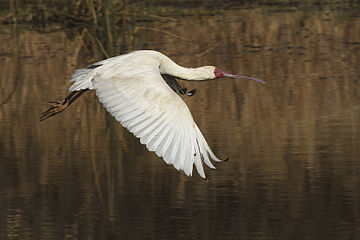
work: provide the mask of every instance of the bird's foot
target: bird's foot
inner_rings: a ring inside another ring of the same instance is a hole
[[[62,101],[50,101],[51,104],[49,109],[47,111],[43,112],[41,118],[40,116],[40,121],[42,121],[46,119],[64,111],[67,107],[84,93],[90,89],[83,89],[78,91],[73,91]]]
[[[40,116],[40,121],[42,121],[48,118],[60,113],[66,109],[68,107],[69,103],[68,101],[50,101],[51,104],[48,110],[42,113],[41,118]]]

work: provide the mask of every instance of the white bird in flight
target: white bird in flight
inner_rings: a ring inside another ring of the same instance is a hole
[[[65,110],[69,105],[86,91],[95,89],[97,97],[111,115],[140,140],[141,144],[145,144],[149,151],[153,151],[168,164],[172,164],[177,170],[183,170],[186,175],[191,176],[194,164],[200,176],[205,178],[203,162],[209,167],[215,169],[210,159],[219,162],[223,161],[215,156],[195,122],[186,104],[178,94],[189,96],[195,95],[196,89],[189,91],[179,85],[178,79],[196,81],[208,80],[222,77],[239,78],[253,80],[264,83],[261,79],[230,74],[213,66],[204,66],[196,68],[186,68],[178,65],[168,57],[159,52],[151,50],[140,50],[100,61],[83,69],[77,69],[70,81],[74,84],[68,89],[72,92],[61,102],[49,102],[53,103],[48,110],[43,113],[40,120],[44,120]]]

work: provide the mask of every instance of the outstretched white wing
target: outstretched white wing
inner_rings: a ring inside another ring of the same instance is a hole
[[[212,152],[202,134],[194,121],[188,108],[181,98],[170,88],[162,78],[157,67],[153,66],[146,66],[136,70],[124,71],[119,72],[113,69],[109,69],[105,72],[97,73],[94,77],[93,84],[101,103],[105,106],[106,110],[114,116],[122,125],[139,138],[141,143],[146,145],[149,151],[154,151],[159,157],[163,157],[166,163],[171,164],[178,170],[183,170],[186,175],[192,175],[193,164],[195,164],[197,171],[205,179],[205,174],[202,164],[203,162],[211,168],[215,168],[209,159],[211,158],[216,161],[221,161]]]

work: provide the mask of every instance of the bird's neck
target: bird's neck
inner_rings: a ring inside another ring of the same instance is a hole
[[[197,81],[206,80],[214,78],[211,74],[211,70],[207,69],[203,67],[193,68],[187,68],[180,66],[174,62],[169,58],[165,56],[163,57],[166,57],[161,60],[160,68],[160,72],[166,74],[182,79],[186,80]]]

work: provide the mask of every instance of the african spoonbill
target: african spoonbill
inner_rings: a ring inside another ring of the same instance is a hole
[[[196,68],[186,68],[178,65],[168,57],[159,52],[151,50],[141,50],[103,60],[75,72],[70,81],[74,84],[68,89],[72,92],[61,102],[53,102],[49,109],[42,114],[40,120],[44,120],[65,110],[69,105],[86,91],[95,89],[97,97],[111,115],[138,138],[142,144],[145,144],[149,151],[154,151],[158,156],[163,158],[167,164],[171,164],[178,170],[183,170],[187,176],[191,176],[194,164],[201,177],[205,178],[203,162],[210,168],[215,168],[210,160],[221,162],[213,153],[195,122],[186,104],[178,94],[190,96],[196,93],[196,89],[189,91],[179,85],[178,79],[196,81],[208,80],[222,77],[239,78],[253,80],[264,83],[261,79],[230,74],[213,66],[204,66]]]

